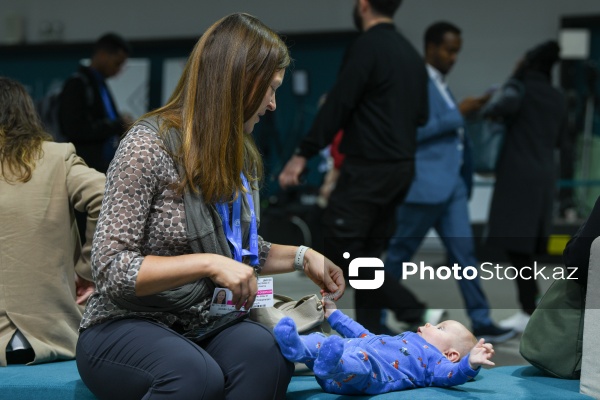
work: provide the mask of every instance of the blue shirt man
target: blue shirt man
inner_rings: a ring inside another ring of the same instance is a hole
[[[415,176],[406,199],[396,210],[396,231],[389,243],[385,265],[387,271],[399,280],[401,276],[402,262],[410,262],[430,228],[436,230],[448,252],[449,265],[456,263],[462,267],[472,266],[478,268],[479,264],[476,258],[468,209],[468,201],[472,176],[467,142],[464,136],[464,116],[479,110],[489,98],[489,94],[481,97],[470,97],[457,104],[447,87],[445,77],[454,64],[462,45],[461,30],[449,22],[438,22],[428,28],[425,35],[425,58],[429,75],[429,119],[426,125],[417,130],[417,148],[415,160]],[[471,322],[474,334],[491,342],[501,342],[515,335],[513,331],[496,327],[490,318],[489,306],[478,279],[457,280]],[[426,306],[413,296],[405,293],[403,297],[412,298],[414,304],[405,304],[407,323],[421,323]],[[402,290],[409,292],[403,285]]]

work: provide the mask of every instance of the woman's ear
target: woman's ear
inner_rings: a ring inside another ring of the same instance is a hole
[[[444,352],[444,354],[448,360],[449,359],[451,362],[455,363],[459,361],[461,357],[459,352],[455,349],[453,348],[451,348]]]

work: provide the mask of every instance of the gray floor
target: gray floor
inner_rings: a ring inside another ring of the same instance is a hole
[[[470,326],[467,315],[462,307],[462,300],[456,282],[451,279],[433,281],[408,278],[405,283],[421,301],[427,302],[432,308],[440,308],[443,304],[448,313],[448,319],[452,319],[462,322],[468,327]],[[516,285],[513,280],[495,280],[482,281],[484,290],[492,308],[491,314],[493,321],[499,321],[512,315],[518,311]],[[318,288],[306,277],[301,272],[274,276],[274,291],[296,299],[308,294],[319,294]],[[496,353],[493,360],[497,366],[518,365],[529,364],[519,354],[519,346],[520,334],[509,341],[495,345]],[[434,250],[421,251],[414,259],[428,260],[427,265],[435,265],[444,260],[444,254]],[[342,309],[350,316],[354,316],[353,308],[353,290],[349,285],[343,299],[338,303],[338,307]],[[402,331],[404,326],[397,321],[388,312],[388,325],[395,330]],[[537,280],[542,292],[546,290],[551,282]],[[551,270],[555,265],[548,265],[547,269]]]

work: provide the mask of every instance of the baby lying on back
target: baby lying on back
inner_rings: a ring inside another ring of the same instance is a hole
[[[473,334],[461,323],[451,320],[444,321],[435,326],[428,323],[413,332],[405,332],[394,336],[373,334],[339,310],[333,301],[325,296],[322,301],[325,308],[325,316],[332,328],[344,337],[333,335],[328,337],[321,333],[299,335],[294,322],[291,318],[283,318],[274,329],[274,334],[283,354],[289,361],[305,363],[314,373],[319,384],[325,392],[340,394],[377,394],[414,388],[431,386],[448,387],[462,384],[476,376],[482,365],[495,365],[490,360],[494,354],[493,346],[482,339],[477,341]]]

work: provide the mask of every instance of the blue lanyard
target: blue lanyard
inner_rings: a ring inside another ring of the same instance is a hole
[[[100,91],[107,115],[109,120],[113,121],[117,120],[117,115],[115,110],[110,99],[106,85],[107,84],[101,83]]]
[[[232,219],[231,224],[229,218],[229,208],[227,203],[217,203],[216,208],[222,220],[224,229],[228,242],[232,248],[232,252],[235,260],[242,262],[242,256],[248,256],[250,261],[250,265],[255,266],[259,264],[258,255],[258,243],[257,224],[252,195],[247,179],[242,172],[241,176],[243,184],[246,190],[246,196],[249,206],[251,219],[250,223],[249,242],[249,250],[243,249],[242,239],[241,216],[241,193],[237,196],[232,205]]]
[[[110,99],[106,82],[103,77],[99,72],[94,69],[90,68],[94,75],[98,84],[98,87],[108,119],[114,121],[118,119],[116,111]]]

